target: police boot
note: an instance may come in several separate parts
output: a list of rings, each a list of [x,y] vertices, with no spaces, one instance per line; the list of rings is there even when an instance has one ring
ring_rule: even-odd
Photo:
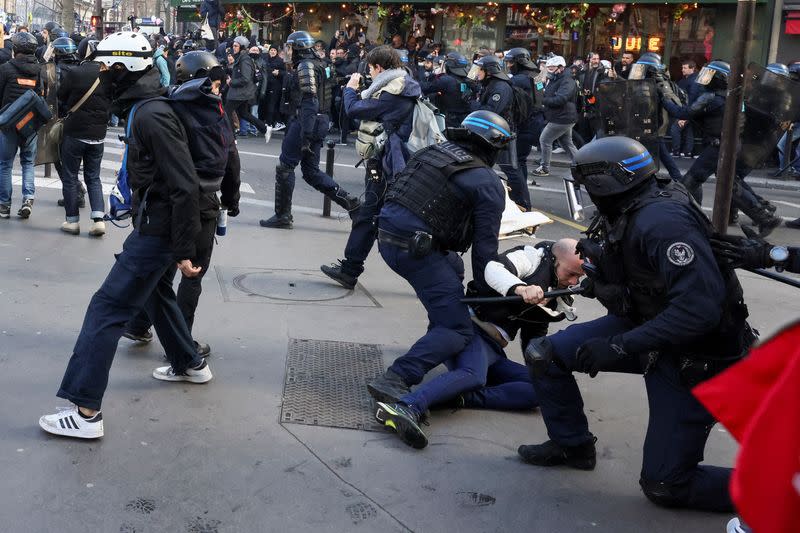
[[[338,187],[335,193],[330,199],[347,211],[351,219],[354,218],[361,204],[358,198],[349,194],[347,191],[340,187]]]
[[[269,228],[292,229],[293,219],[291,212],[292,189],[290,185],[288,177],[292,169],[279,164],[276,168],[275,183],[275,214],[268,219],[259,221],[260,226]]]
[[[345,267],[344,261],[339,261],[339,264],[323,265],[320,267],[321,271],[330,278],[349,290],[353,290],[358,280],[358,275],[355,276],[345,271],[344,265]]]
[[[742,210],[755,223],[758,228],[759,236],[763,238],[767,236],[776,228],[781,225],[782,219],[776,216],[768,210],[761,207],[753,209],[747,209],[742,206]]]
[[[375,400],[390,403],[396,403],[402,397],[410,392],[410,388],[398,374],[388,369],[383,375],[376,378],[367,384],[367,388],[369,393]]]
[[[539,445],[523,445],[518,448],[518,453],[524,462],[539,466],[551,466],[564,465],[583,470],[593,470],[596,465],[596,450],[595,445],[596,439],[593,435],[589,442],[576,446],[562,446],[551,440]]]

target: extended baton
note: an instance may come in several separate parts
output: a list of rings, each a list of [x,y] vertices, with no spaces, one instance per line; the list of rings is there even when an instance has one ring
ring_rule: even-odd
[[[482,297],[469,297],[460,299],[462,303],[471,304],[496,304],[522,302],[524,297],[517,295],[512,296]],[[544,292],[544,298],[552,298],[570,295],[580,295],[586,290],[579,285],[578,285],[567,288],[548,291]]]
[[[746,268],[745,270],[782,283],[789,285],[796,288],[800,288],[800,280],[783,275],[770,271],[763,269],[752,269]]]

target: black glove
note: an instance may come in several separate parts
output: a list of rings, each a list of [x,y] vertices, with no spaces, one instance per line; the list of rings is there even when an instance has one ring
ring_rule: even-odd
[[[239,215],[240,213],[240,209],[238,205],[231,207],[228,208],[227,212],[229,217],[235,217]]]
[[[593,379],[599,371],[612,369],[624,360],[628,355],[621,346],[621,339],[615,336],[609,339],[603,338],[594,338],[587,341],[578,348],[576,355],[576,370],[580,372],[588,373]]]
[[[312,150],[310,141],[304,141],[301,148],[301,154],[305,154],[306,153],[314,155],[313,154],[313,150]]]
[[[715,235],[710,238],[711,246],[715,257],[719,262],[732,268],[769,268],[775,265],[769,255],[773,246],[767,242],[755,236],[751,238],[731,235]]]
[[[581,295],[588,298],[595,298],[612,314],[622,317],[626,316],[630,307],[629,304],[628,292],[625,286],[621,285],[604,283],[597,279],[592,279],[588,277],[581,281],[581,288],[584,290]]]

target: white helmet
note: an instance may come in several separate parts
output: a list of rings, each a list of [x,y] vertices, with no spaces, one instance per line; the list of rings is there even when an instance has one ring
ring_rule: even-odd
[[[561,56],[556,55],[548,59],[545,66],[548,67],[554,66],[559,67],[565,67],[566,65],[565,59]]]
[[[100,61],[111,67],[115,64],[121,64],[130,72],[143,71],[152,66],[153,62],[153,50],[147,38],[140,33],[127,32],[117,32],[106,37],[98,43],[95,54],[95,60]]]

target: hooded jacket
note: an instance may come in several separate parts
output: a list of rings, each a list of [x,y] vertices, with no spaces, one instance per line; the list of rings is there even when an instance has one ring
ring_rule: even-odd
[[[41,65],[37,63],[33,55],[18,54],[17,56],[0,66],[0,94],[2,97],[1,108],[16,100],[29,89],[34,90],[37,94],[41,94],[42,86],[40,77],[41,69]]]
[[[251,102],[256,96],[256,89],[254,81],[254,64],[252,59],[246,50],[242,50],[236,57],[232,66],[232,71],[230,87],[227,96],[227,101],[240,101]]]
[[[64,124],[64,135],[79,139],[101,140],[105,138],[111,103],[111,88],[110,71],[100,72],[100,64],[96,62],[86,62],[67,72],[60,82],[58,92],[59,107],[67,111],[73,107],[88,91],[96,79],[100,78],[100,83],[92,94],[75,113],[69,115]]]
[[[393,69],[381,72],[373,81],[369,88],[358,95],[354,89],[346,86],[343,92],[343,99],[345,111],[350,118],[358,120],[368,120],[381,122],[388,136],[382,159],[384,177],[389,178],[400,172],[405,166],[410,154],[405,144],[409,139],[413,128],[414,105],[422,93],[419,84],[403,69]]]
[[[158,70],[152,67],[132,86],[125,91],[117,100],[126,111],[138,103],[131,125],[131,135],[128,141],[127,169],[133,194],[134,224],[142,234],[160,236],[170,240],[175,261],[195,258],[195,241],[200,230],[199,181],[187,143],[187,134],[178,116],[169,102],[157,98],[165,95],[165,89],[161,87]],[[138,217],[138,211],[147,193],[143,217]]]
[[[566,69],[548,82],[545,88],[543,103],[546,121],[558,124],[573,124],[577,122],[577,115],[576,100],[577,86],[569,70]]]

